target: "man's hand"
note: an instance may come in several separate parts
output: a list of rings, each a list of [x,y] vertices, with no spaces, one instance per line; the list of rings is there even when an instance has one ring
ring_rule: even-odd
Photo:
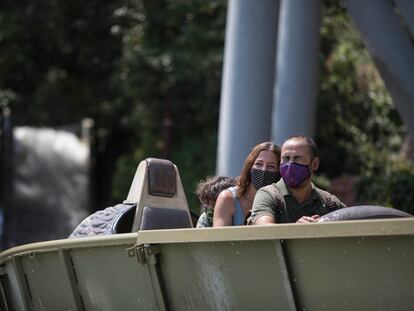
[[[296,223],[308,223],[317,222],[317,221],[320,216],[318,215],[314,215],[310,217],[308,216],[302,216],[299,220],[298,219]]]

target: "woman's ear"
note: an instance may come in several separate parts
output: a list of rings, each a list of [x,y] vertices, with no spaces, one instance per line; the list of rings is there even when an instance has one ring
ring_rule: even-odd
[[[315,157],[312,161],[311,164],[311,168],[314,173],[319,167],[320,161],[319,157]]]

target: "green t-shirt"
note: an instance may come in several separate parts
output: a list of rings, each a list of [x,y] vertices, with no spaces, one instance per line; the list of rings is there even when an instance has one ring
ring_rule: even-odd
[[[310,216],[317,215],[321,216],[338,209],[346,207],[337,197],[325,191],[318,188],[312,184],[312,191],[308,199],[299,204],[284,183],[283,179],[280,179],[279,182],[273,184],[259,189],[255,197],[253,205],[252,212],[249,223],[254,224],[257,219],[262,216],[267,215],[274,217],[276,223],[291,223],[295,222],[303,216]]]
[[[209,220],[206,212],[203,212],[200,216],[197,223],[196,228],[205,228],[212,227],[212,222],[211,224]]]

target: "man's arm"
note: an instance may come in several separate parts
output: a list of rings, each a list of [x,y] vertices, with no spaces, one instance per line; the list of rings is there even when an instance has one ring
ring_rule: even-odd
[[[264,225],[275,224],[274,217],[266,215],[263,215],[256,219],[256,222],[255,220],[254,225]]]
[[[270,193],[262,189],[259,189],[254,199],[250,221],[252,225],[257,225],[274,224],[275,220],[274,201]]]

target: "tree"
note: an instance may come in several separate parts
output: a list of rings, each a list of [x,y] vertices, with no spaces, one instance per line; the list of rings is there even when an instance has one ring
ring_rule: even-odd
[[[138,1],[136,6],[132,8],[130,14],[136,17],[136,24],[124,36],[125,43],[120,74],[124,97],[130,99],[133,108],[127,122],[136,134],[131,141],[133,151],[119,160],[116,180],[115,195],[121,200],[132,178],[137,163],[148,156],[168,158],[178,166],[191,208],[199,205],[193,192],[198,181],[206,176],[214,174],[217,138],[218,117],[225,21],[225,1],[176,1],[158,0],[156,1]]]

